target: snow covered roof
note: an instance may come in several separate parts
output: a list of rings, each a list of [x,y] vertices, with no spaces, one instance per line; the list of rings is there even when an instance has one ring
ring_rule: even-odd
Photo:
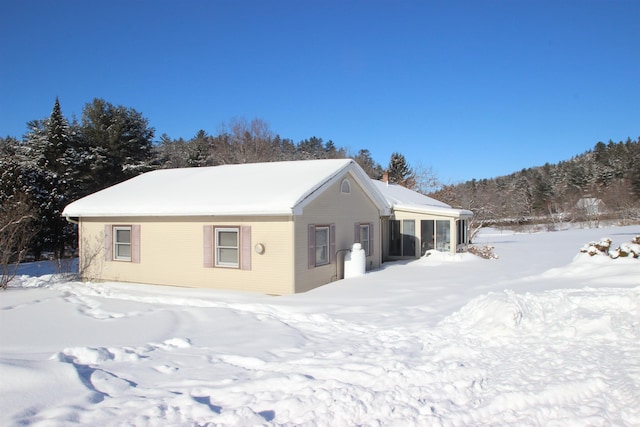
[[[166,216],[232,215],[281,215],[300,214],[303,207],[318,194],[317,190],[343,176],[343,172],[350,171],[383,212],[389,210],[384,200],[377,192],[362,169],[351,159],[314,160],[225,165],[209,167],[166,169],[149,172],[80,199],[68,205],[62,213],[67,217]]]
[[[473,216],[471,211],[453,208],[447,204],[397,184],[389,183],[383,181],[373,180],[374,185],[383,195],[387,202],[394,209],[408,210],[415,212],[451,216]]]

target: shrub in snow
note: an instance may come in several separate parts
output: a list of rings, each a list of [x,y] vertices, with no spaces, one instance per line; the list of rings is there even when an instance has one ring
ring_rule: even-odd
[[[611,238],[606,237],[597,242],[591,242],[581,248],[580,251],[582,253],[586,253],[592,256],[600,254],[603,255],[608,255],[611,245]]]
[[[621,244],[619,248],[613,251],[611,258],[627,257],[640,258],[640,244],[635,243],[625,243]]]
[[[476,255],[484,259],[496,259],[500,258],[494,253],[494,246],[485,245],[479,247],[471,244],[468,248],[469,253]]]
[[[612,239],[606,238],[601,239],[600,242],[591,242],[581,248],[580,252],[589,254],[590,256],[599,255],[608,255],[610,258],[615,259],[622,257],[640,258],[640,236],[637,236],[632,239],[631,243],[622,243],[618,248],[611,250],[610,248]]]

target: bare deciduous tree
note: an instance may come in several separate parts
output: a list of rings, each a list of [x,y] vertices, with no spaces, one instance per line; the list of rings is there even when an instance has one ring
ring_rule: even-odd
[[[33,227],[33,222],[35,218],[32,207],[27,196],[21,193],[9,199],[3,201],[0,205],[0,264],[2,269],[0,279],[0,288],[5,289],[10,281],[15,277],[18,267],[24,256],[29,246],[29,243],[35,234]]]
[[[426,166],[419,162],[413,169],[413,174],[415,182],[414,190],[425,195],[427,195],[436,191],[442,187],[442,183],[438,179],[436,174],[431,166]]]

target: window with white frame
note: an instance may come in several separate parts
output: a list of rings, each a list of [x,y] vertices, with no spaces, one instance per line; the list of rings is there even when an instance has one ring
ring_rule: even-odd
[[[368,224],[361,224],[359,225],[360,233],[360,243],[362,248],[367,256],[371,254],[370,247],[370,225]]]
[[[329,256],[329,226],[316,226],[315,229],[315,266],[329,264],[330,261]]]
[[[131,226],[113,226],[113,259],[123,261],[131,261],[131,247],[132,239]]]
[[[239,268],[239,229],[236,227],[230,227],[226,228],[215,228],[215,265],[219,267],[224,267]]]

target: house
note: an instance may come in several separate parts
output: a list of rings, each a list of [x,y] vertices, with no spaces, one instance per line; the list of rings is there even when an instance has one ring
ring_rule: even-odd
[[[366,270],[378,268],[384,260],[416,257],[421,240],[426,239],[440,249],[456,250],[436,233],[434,240],[410,231],[409,221],[435,221],[436,231],[440,220],[456,225],[458,212],[430,198],[430,206],[414,192],[373,181],[352,159],[335,159],[246,164],[151,171],[78,200],[66,206],[62,215],[79,226],[80,273],[85,280],[115,281],[252,291],[277,295],[304,292],[341,278],[344,256],[356,241],[365,249]],[[411,236],[416,251],[395,251],[396,239],[404,240]],[[451,241],[458,241],[456,230],[449,227],[448,236]]]
[[[587,217],[595,217],[601,215],[606,210],[604,202],[600,199],[593,197],[587,196],[581,198],[577,201],[575,206],[578,212],[582,214]]]

